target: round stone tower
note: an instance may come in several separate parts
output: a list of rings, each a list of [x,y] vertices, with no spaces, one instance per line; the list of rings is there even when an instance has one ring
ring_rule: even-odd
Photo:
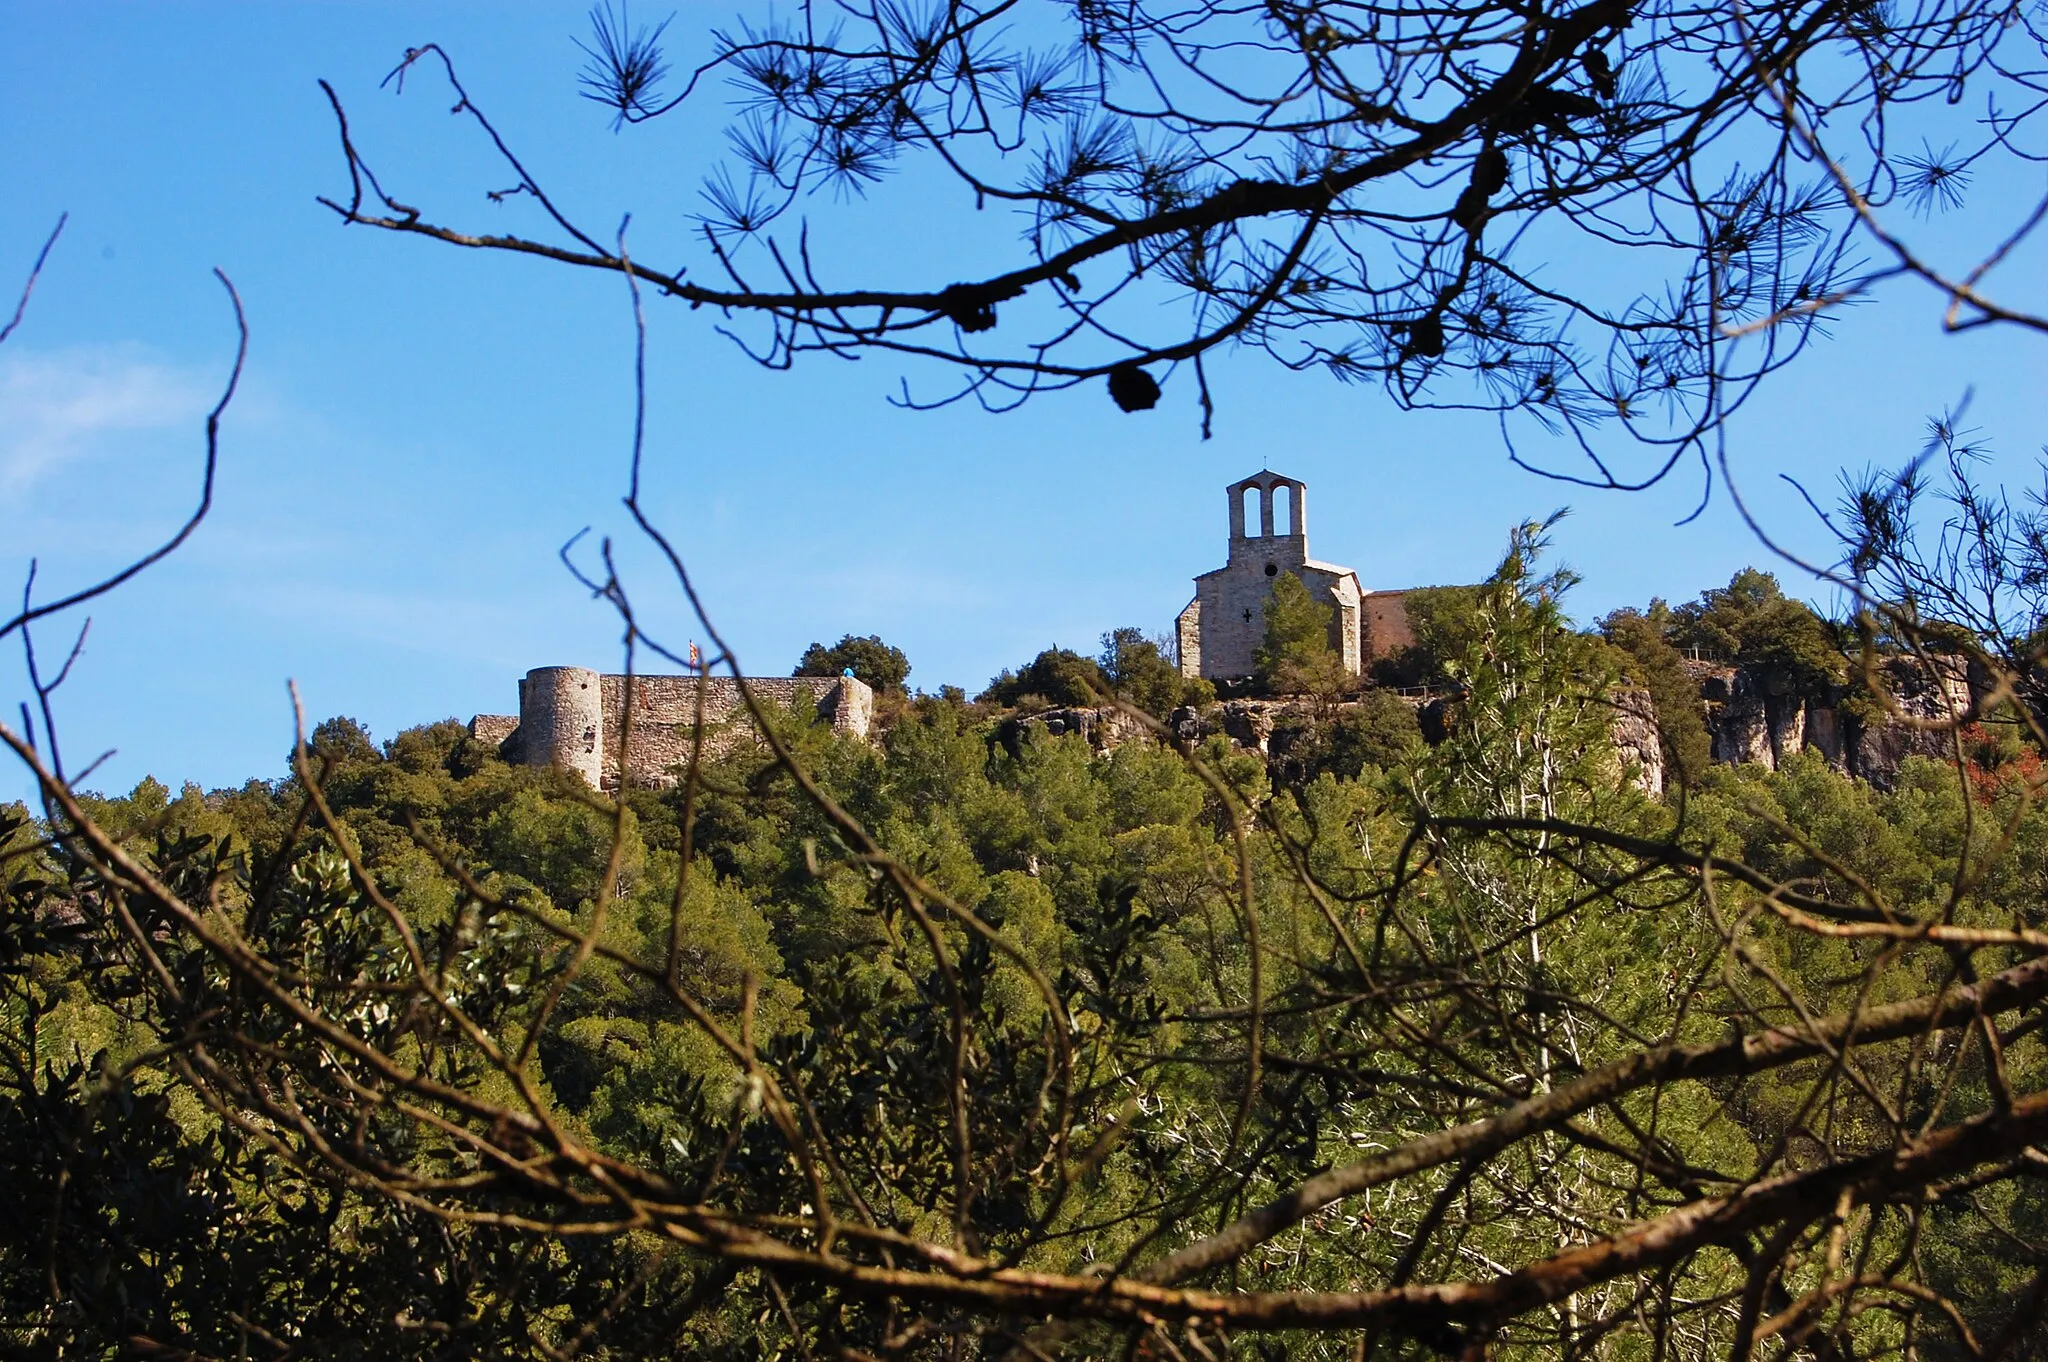
[[[600,674],[590,669],[571,667],[546,667],[529,670],[521,687],[520,737],[525,764],[562,767],[579,772],[592,788],[600,788],[604,769],[603,710]]]

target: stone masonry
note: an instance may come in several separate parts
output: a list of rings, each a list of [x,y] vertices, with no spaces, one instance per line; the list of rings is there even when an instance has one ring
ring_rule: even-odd
[[[1910,755],[1946,758],[1953,749],[1952,726],[1968,713],[1986,684],[1955,660],[1888,658],[1877,681],[1891,703],[1886,714],[1849,704],[1845,686],[1803,696],[1768,668],[1688,662],[1711,739],[1711,761],[1776,766],[1808,748],[1847,774],[1887,787]],[[671,785],[689,759],[701,704],[705,752],[716,756],[756,736],[733,677],[633,676],[630,733],[626,702],[629,678],[577,667],[542,667],[519,681],[519,715],[477,715],[469,733],[514,763],[572,769],[594,788],[618,789],[622,765],[635,786]],[[1310,559],[1306,530],[1306,488],[1296,479],[1264,471],[1228,487],[1229,532],[1227,564],[1195,578],[1196,596],[1176,620],[1180,667],[1186,677],[1232,682],[1252,676],[1271,584],[1283,571],[1296,573],[1316,598],[1334,607],[1330,643],[1352,674],[1414,642],[1405,590],[1363,591],[1354,570]],[[1231,699],[1213,709],[1176,711],[1168,721],[1176,742],[1186,745],[1215,733],[1273,760],[1285,760],[1288,737],[1312,715],[1297,699]],[[744,684],[762,705],[813,713],[838,732],[867,739],[874,721],[874,692],[852,676],[833,678],[747,678]],[[1007,718],[990,741],[1014,747],[1030,727],[1055,735],[1080,734],[1101,751],[1143,735],[1142,727],[1114,708],[1056,710]],[[1644,789],[1657,794],[1666,782],[1656,712],[1646,692],[1615,692],[1614,737],[1618,753]],[[1424,730],[1455,695],[1401,692],[1416,707]]]
[[[644,786],[671,785],[689,758],[697,722],[700,689],[706,753],[714,755],[753,735],[737,679],[726,677],[604,675],[579,667],[534,668],[519,684],[520,716],[478,715],[469,722],[472,737],[494,745],[507,760],[532,766],[556,766],[575,771],[595,788],[616,789],[620,785],[621,757],[630,782]],[[762,706],[809,710],[839,732],[866,739],[873,719],[874,697],[870,686],[848,677],[746,678],[744,684]],[[627,685],[632,685],[631,732],[627,734]]]
[[[1187,677],[1230,681],[1249,677],[1256,669],[1255,654],[1264,636],[1264,605],[1276,578],[1285,571],[1298,575],[1315,598],[1335,608],[1330,641],[1349,673],[1359,675],[1368,663],[1413,642],[1402,591],[1364,591],[1354,570],[1310,559],[1306,531],[1306,487],[1300,480],[1264,471],[1226,488],[1229,511],[1228,557],[1225,566],[1196,577],[1196,596],[1177,618],[1177,638],[1182,673]]]

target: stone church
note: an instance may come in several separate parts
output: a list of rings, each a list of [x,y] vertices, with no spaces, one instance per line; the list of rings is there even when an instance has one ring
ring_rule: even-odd
[[[1413,642],[1402,590],[1365,591],[1353,569],[1310,559],[1307,537],[1306,487],[1301,481],[1268,471],[1243,479],[1227,488],[1229,531],[1226,565],[1195,578],[1196,596],[1177,618],[1177,636],[1182,674],[1191,678],[1234,680],[1250,676],[1256,668],[1255,653],[1264,635],[1263,607],[1275,579],[1284,571],[1298,574],[1314,598],[1335,608],[1330,642],[1350,674],[1361,674],[1373,661]]]
[[[749,722],[737,680],[729,677],[606,675],[577,666],[533,668],[519,684],[519,714],[475,716],[469,733],[513,762],[573,770],[594,788],[616,789],[623,778],[650,786],[673,783],[675,770],[690,759],[697,716],[714,732],[707,747],[715,752],[747,730]],[[1306,488],[1299,480],[1264,471],[1229,487],[1229,539],[1226,565],[1196,578],[1196,597],[1177,618],[1181,670],[1190,677],[1237,681],[1255,672],[1254,654],[1264,635],[1263,606],[1281,572],[1296,572],[1316,598],[1335,606],[1330,642],[1352,674],[1413,641],[1401,591],[1365,591],[1352,569],[1310,559],[1306,533]],[[866,738],[875,712],[870,688],[849,674],[833,678],[791,677],[748,678],[744,683],[757,699],[779,707],[813,711],[836,731]]]

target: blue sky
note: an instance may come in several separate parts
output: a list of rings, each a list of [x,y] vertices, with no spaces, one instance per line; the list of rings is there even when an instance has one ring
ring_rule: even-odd
[[[95,609],[91,638],[59,710],[71,759],[114,750],[92,785],[123,790],[145,774],[212,787],[281,773],[292,727],[285,680],[295,678],[312,717],[353,714],[381,738],[418,722],[514,708],[514,678],[533,665],[617,663],[617,625],[560,567],[555,550],[580,529],[624,534],[618,502],[631,419],[631,329],[618,280],[341,227],[314,199],[345,187],[319,77],[334,83],[393,193],[422,192],[462,221],[490,225],[480,191],[501,180],[434,88],[396,97],[377,84],[408,46],[439,40],[531,166],[583,220],[608,226],[632,210],[639,241],[679,231],[717,149],[717,113],[616,135],[575,89],[582,5],[0,5],[0,281],[9,295],[60,212],[72,215],[20,332],[0,352],[0,579],[18,585],[32,555],[51,587],[71,585],[161,535],[189,509],[200,455],[199,424],[232,355],[232,322],[210,269],[221,266],[242,290],[253,337],[243,391],[225,421],[218,510],[181,554]],[[807,642],[876,631],[912,656],[914,685],[969,687],[1055,643],[1086,649],[1117,624],[1164,629],[1223,550],[1225,483],[1267,464],[1308,482],[1315,556],[1355,567],[1370,587],[1474,580],[1494,563],[1509,524],[1571,504],[1557,548],[1586,578],[1572,605],[1582,619],[1657,595],[1685,599],[1765,556],[1722,497],[1690,525],[1696,478],[1630,496],[1562,487],[1509,466],[1490,419],[1399,411],[1381,395],[1242,356],[1215,364],[1216,436],[1204,443],[1186,383],[1150,414],[1122,416],[1093,387],[995,417],[967,407],[915,414],[887,405],[903,370],[886,358],[764,372],[714,333],[708,316],[656,305],[650,315],[649,505],[678,538],[747,669],[785,674]],[[1839,469],[1909,456],[1928,417],[1972,393],[1971,417],[2021,482],[2042,439],[2043,342],[2013,331],[1943,337],[1938,298],[1903,284],[1857,309],[1734,423],[1734,465],[1773,531],[1818,552],[1825,546],[1777,474],[1832,492]],[[913,174],[836,213],[841,244],[908,287],[947,282],[982,230],[962,193]],[[2042,190],[2034,182],[1980,185],[1963,221],[1919,226],[1937,244],[1984,230]],[[677,603],[642,554],[627,555],[644,609],[687,638]],[[0,660],[0,696],[10,712],[27,687],[14,655]],[[682,6],[673,33],[695,33],[727,7]],[[2021,285],[2042,277],[2037,248],[2005,267]],[[27,793],[10,770],[0,799]]]

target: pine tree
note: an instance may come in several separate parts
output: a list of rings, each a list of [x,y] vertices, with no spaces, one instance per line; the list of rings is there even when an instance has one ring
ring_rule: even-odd
[[[1270,694],[1333,695],[1344,687],[1345,673],[1330,640],[1335,616],[1334,607],[1316,600],[1300,577],[1291,572],[1278,575],[1263,608],[1265,635],[1255,654],[1257,682]]]

